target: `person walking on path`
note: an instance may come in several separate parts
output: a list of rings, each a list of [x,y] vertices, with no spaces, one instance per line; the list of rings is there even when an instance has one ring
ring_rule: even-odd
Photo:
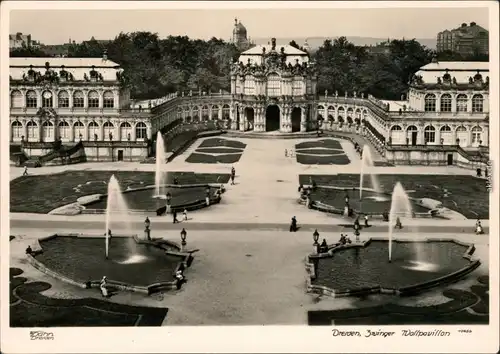
[[[23,176],[27,176],[28,174],[28,170],[27,166],[24,166],[24,169]]]
[[[173,217],[173,221],[174,225],[175,223],[179,223],[179,221],[177,219],[177,211],[174,209],[172,212]]]

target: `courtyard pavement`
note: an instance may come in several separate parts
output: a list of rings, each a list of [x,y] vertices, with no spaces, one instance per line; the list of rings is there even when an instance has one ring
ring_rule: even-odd
[[[305,292],[306,272],[304,266],[305,257],[312,247],[312,229],[319,228],[321,236],[331,243],[337,240],[342,229],[334,224],[345,223],[344,219],[308,209],[297,202],[298,174],[360,173],[360,159],[349,142],[342,141],[344,150],[351,161],[349,165],[338,166],[328,165],[306,166],[284,156],[284,149],[293,149],[295,144],[308,139],[286,140],[231,139],[247,143],[242,159],[234,165],[236,172],[236,186],[228,185],[221,204],[189,215],[192,220],[173,226],[170,217],[151,217],[153,236],[179,241],[178,231],[182,226],[188,228],[188,248],[198,249],[193,265],[186,272],[188,281],[181,290],[148,297],[128,292],[119,292],[110,301],[151,306],[163,306],[171,308],[164,325],[307,324],[307,310],[366,306],[395,300],[384,296],[376,296],[366,300],[334,299],[310,295]],[[79,232],[96,235],[103,233],[104,215],[61,216],[34,214],[11,214],[11,235],[18,235],[11,243],[11,267],[23,268],[25,278],[49,282],[54,286],[44,293],[48,296],[71,298],[78,297],[101,296],[96,292],[79,289],[49,277],[30,266],[25,259],[24,249],[40,237],[59,232]],[[403,221],[405,228],[396,234],[396,238],[452,237],[463,241],[476,243],[476,255],[482,259],[483,265],[469,277],[487,273],[489,235],[477,235],[473,234],[474,220],[435,220],[420,219]],[[73,170],[107,170],[154,171],[155,164],[120,163],[90,163],[29,169],[29,174],[47,174]],[[220,164],[191,164],[184,161],[201,142],[202,138],[183,154],[164,166],[164,171],[189,171],[203,173],[228,173],[232,165]],[[374,167],[371,171],[378,174],[428,174],[473,175],[472,171],[451,167],[398,166],[394,167]],[[413,299],[414,303],[425,305],[447,301],[440,289]],[[131,215],[128,219],[129,233],[142,234],[143,215]],[[373,229],[362,230],[362,238],[373,236],[380,237],[388,225],[373,221]],[[296,216],[303,228],[296,233],[285,232],[291,216]],[[11,180],[23,174],[23,168],[11,168],[10,175]],[[459,287],[469,286],[470,279],[453,285]]]

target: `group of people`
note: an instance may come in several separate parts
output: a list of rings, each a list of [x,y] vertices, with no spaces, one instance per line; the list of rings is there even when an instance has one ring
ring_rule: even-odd
[[[351,244],[352,242],[348,235],[346,234],[341,234],[338,244],[338,245],[342,245]]]
[[[294,157],[295,155],[295,151],[292,149],[289,150],[285,149],[285,157]]]
[[[177,211],[176,209],[172,209],[173,223],[177,223],[181,222],[177,219]],[[187,221],[188,219],[187,213],[187,209],[184,209],[183,214],[183,220],[181,221]]]

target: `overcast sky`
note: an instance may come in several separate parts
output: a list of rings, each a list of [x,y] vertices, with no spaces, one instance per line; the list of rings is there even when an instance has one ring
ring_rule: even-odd
[[[140,6],[132,2],[119,3],[114,1],[111,9],[84,10],[84,4],[76,4],[82,9],[76,10],[11,10],[10,15],[10,33],[22,32],[45,44],[58,44],[67,42],[70,37],[78,42],[89,39],[92,35],[97,39],[112,39],[121,32],[146,31],[157,32],[162,38],[171,35],[186,35],[192,38],[208,39],[213,36],[227,40],[231,37],[235,16],[246,26],[249,36],[254,38],[287,37],[335,37],[340,35],[385,38],[435,38],[439,31],[458,27],[462,23],[475,22],[488,30],[488,7],[462,8],[342,8],[250,9],[246,8],[226,9],[136,9],[132,10],[120,9],[124,6]],[[164,3],[156,3],[151,6],[172,6]],[[227,2],[219,6],[237,6],[233,3]],[[434,2],[423,2],[431,7]],[[255,1],[251,6],[260,6]],[[381,2],[370,5],[376,7]],[[319,6],[333,6],[324,4]]]

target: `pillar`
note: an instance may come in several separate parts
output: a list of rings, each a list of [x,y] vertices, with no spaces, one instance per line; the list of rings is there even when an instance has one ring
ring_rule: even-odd
[[[306,108],[307,107],[303,106],[301,108],[301,124],[300,131],[302,132],[306,132],[307,130],[307,123]]]
[[[99,90],[98,92],[99,96],[99,109],[103,109],[104,108],[103,103],[103,91]]]
[[[237,129],[236,116],[236,107],[233,105],[231,105],[230,110],[230,116],[231,128],[232,130],[236,130]]]
[[[247,118],[246,115],[246,110],[244,107],[243,109],[240,107],[240,127],[239,126],[240,131],[245,131],[246,129]]]

